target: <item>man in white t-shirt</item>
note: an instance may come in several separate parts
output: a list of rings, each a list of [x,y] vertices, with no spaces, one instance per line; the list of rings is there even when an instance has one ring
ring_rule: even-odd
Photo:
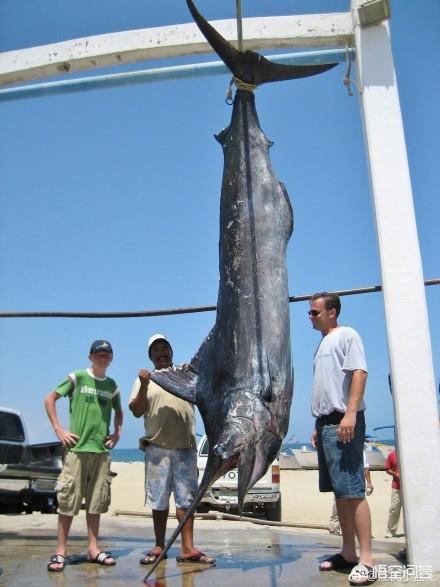
[[[313,328],[321,332],[322,339],[315,353],[313,364],[314,376],[312,394],[312,415],[317,419],[311,441],[318,451],[319,479],[320,492],[334,492],[342,533],[343,544],[341,552],[322,561],[320,571],[352,569],[348,579],[351,585],[369,585],[377,579],[374,571],[371,547],[371,515],[365,495],[365,482],[363,462],[363,450],[365,437],[364,394],[367,375],[367,367],[362,341],[358,333],[352,328],[338,325],[337,321],[341,306],[339,297],[326,291],[311,296],[309,315]],[[358,561],[354,536],[358,537],[360,552]]]

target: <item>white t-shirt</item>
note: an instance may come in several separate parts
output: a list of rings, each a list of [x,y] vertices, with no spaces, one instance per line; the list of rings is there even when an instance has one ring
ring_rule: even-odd
[[[315,353],[313,364],[314,376],[311,407],[313,417],[331,414],[335,410],[343,413],[347,410],[348,394],[350,389],[353,370],[362,370],[367,372],[367,365],[362,341],[358,333],[351,327],[341,326],[323,337]],[[365,405],[362,400],[359,410],[365,410]]]

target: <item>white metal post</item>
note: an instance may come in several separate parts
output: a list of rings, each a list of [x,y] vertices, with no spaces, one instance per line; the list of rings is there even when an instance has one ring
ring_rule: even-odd
[[[421,262],[406,149],[388,23],[384,21],[376,25],[360,28],[357,11],[360,0],[352,0],[352,12],[358,74],[362,90],[360,98],[377,230],[393,391],[394,406],[397,429],[401,476],[401,489],[403,493],[408,561],[415,565],[430,565],[436,572],[440,567],[440,434],[429,328]]]

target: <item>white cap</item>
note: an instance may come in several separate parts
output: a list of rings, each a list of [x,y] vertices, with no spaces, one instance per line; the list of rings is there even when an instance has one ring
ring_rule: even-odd
[[[151,347],[156,341],[161,340],[165,341],[172,349],[171,344],[165,335],[158,333],[151,336],[148,341],[148,354],[150,357],[150,351]]]

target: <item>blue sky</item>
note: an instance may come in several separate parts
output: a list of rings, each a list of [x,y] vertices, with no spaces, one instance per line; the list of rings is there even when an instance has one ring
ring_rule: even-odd
[[[220,190],[223,162],[221,148],[212,136],[229,123],[231,110],[224,101],[229,76],[163,82],[0,103],[0,311],[128,311],[216,304],[218,285],[218,229]],[[358,98],[349,97],[343,83],[343,65],[321,76],[260,87],[255,96],[262,129],[274,143],[271,154],[274,170],[289,192],[295,215],[295,229],[287,251],[290,295],[377,285],[381,280]],[[216,318],[213,312],[156,318],[108,319],[0,319],[0,404],[23,411],[33,442],[55,439],[44,411],[43,399],[70,371],[88,366],[87,354],[93,338],[108,338],[116,353],[109,372],[119,383],[125,408],[137,370],[150,364],[146,356],[146,341],[153,332],[165,332],[174,343],[176,363],[190,359]],[[438,171],[440,80],[440,3],[436,0],[401,0],[392,2],[391,32],[425,279],[440,277],[439,260],[440,181]],[[104,2],[45,0],[3,0],[0,5],[0,52],[110,32],[191,22],[184,0]],[[388,355],[381,293],[342,298],[341,323],[355,327],[363,337],[369,366],[367,393],[367,430],[393,423],[393,410],[387,382]],[[291,304],[292,357],[295,370],[295,386],[289,434],[307,442],[313,423],[310,413],[311,362],[319,337],[307,320],[307,302]],[[257,0],[243,2],[243,17],[348,11],[349,0],[275,0],[269,3]],[[436,382],[439,378],[440,286],[426,287]],[[210,2],[199,0],[198,6],[209,20],[234,17],[235,1]],[[143,426],[127,410],[120,447],[135,447]],[[136,65],[140,68],[195,62],[191,57]],[[67,402],[60,401],[63,418],[67,424]]]

